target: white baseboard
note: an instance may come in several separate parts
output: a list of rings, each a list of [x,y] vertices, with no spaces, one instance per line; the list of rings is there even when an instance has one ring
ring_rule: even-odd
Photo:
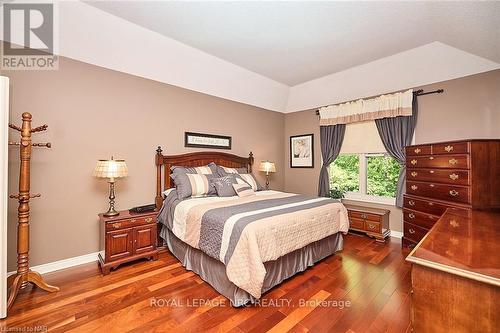
[[[391,229],[390,236],[392,237],[400,239],[403,237],[403,233],[398,231],[392,231]]]
[[[93,252],[95,253],[90,253],[85,255],[69,258],[57,261],[36,266],[30,267],[30,269],[39,273],[43,274],[59,270],[68,268],[79,265],[88,263],[93,262],[98,260],[98,252]],[[14,271],[8,273],[9,276],[15,273]]]

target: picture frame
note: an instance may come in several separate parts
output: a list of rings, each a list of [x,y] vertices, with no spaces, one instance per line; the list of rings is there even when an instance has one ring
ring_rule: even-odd
[[[202,133],[190,132],[185,132],[185,147],[198,148],[202,148],[225,149],[230,150],[232,146],[232,138],[229,136],[218,135]]]
[[[290,136],[290,168],[314,168],[314,134],[306,134],[302,135]]]

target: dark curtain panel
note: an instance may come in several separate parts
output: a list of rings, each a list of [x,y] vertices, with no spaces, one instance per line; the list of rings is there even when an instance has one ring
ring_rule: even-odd
[[[324,197],[329,197],[330,188],[329,187],[328,166],[336,159],[340,152],[346,128],[346,124],[336,124],[338,125],[324,126],[320,126],[320,141],[323,163],[321,168],[319,180],[318,195]]]
[[[376,119],[375,122],[380,136],[385,148],[390,155],[398,161],[401,167],[397,186],[396,201],[396,207],[403,207],[403,195],[405,192],[406,181],[405,150],[405,146],[411,145],[412,139],[416,125],[418,116],[418,105],[417,96],[414,94],[412,105],[412,116],[402,116],[391,118]]]

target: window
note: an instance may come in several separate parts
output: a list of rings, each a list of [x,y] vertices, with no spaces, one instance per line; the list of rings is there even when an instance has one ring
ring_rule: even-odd
[[[400,168],[399,163],[386,152],[380,138],[374,122],[371,121],[362,123],[348,124],[341,152],[337,159],[331,164],[329,169],[330,189],[339,191],[345,194],[345,198],[350,199],[368,201],[390,204],[394,204]]]

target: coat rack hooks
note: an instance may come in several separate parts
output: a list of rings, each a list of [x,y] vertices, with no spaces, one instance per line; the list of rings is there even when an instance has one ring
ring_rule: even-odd
[[[31,127],[32,114],[26,112],[22,114],[22,126],[20,127],[9,123],[10,128],[15,130],[21,132],[21,142],[9,142],[9,145],[20,146],[20,165],[19,188],[19,194],[9,196],[19,201],[18,212],[17,251],[17,269],[16,273],[8,277],[7,282],[9,290],[9,296],[7,305],[10,310],[20,290],[26,288],[31,283],[46,291],[50,292],[59,291],[58,287],[52,286],[46,283],[40,274],[29,269],[29,233],[30,211],[29,203],[30,199],[40,197],[40,194],[30,194],[30,164],[32,147],[43,147],[50,148],[52,143],[32,143],[31,137],[32,133],[45,131],[49,126],[44,125],[34,128]]]

